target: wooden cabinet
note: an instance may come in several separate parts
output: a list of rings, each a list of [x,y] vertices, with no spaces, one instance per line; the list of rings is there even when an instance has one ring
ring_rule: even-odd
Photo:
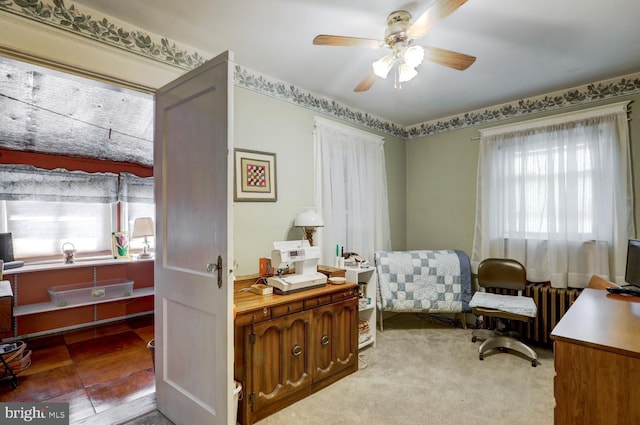
[[[310,342],[309,328],[311,321],[311,311],[303,311],[252,325],[247,337],[248,371],[247,383],[249,390],[245,392],[251,404],[251,409],[255,412],[267,412],[272,413],[282,401],[298,392],[302,388],[310,388],[311,383]]]
[[[357,300],[357,287],[354,283],[337,286],[332,285],[287,295],[268,295],[262,296],[249,293],[236,293],[235,300],[237,311],[235,326],[235,378],[243,384],[244,397],[239,408],[239,422],[245,424],[253,423],[357,370],[358,345],[357,336],[358,309]]]
[[[610,425],[636,424],[640,423],[640,342],[640,298],[609,294],[605,290],[585,289],[553,330],[551,336],[554,341],[554,362],[556,373],[554,380],[555,410],[555,425],[579,424]]]
[[[345,370],[351,371],[357,362],[358,349],[357,344],[357,326],[358,314],[357,305],[352,298],[344,301],[313,309],[311,343],[313,348],[312,371],[312,379],[314,383],[318,383],[322,380]]]

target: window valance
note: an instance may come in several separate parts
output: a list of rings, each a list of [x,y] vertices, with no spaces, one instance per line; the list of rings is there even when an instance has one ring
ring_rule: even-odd
[[[141,177],[128,173],[120,173],[120,185],[118,193],[118,200],[125,202],[129,202],[150,204],[154,203],[154,177]]]
[[[37,200],[42,201],[69,202],[102,203],[108,203],[117,202],[118,186],[118,175],[111,173],[89,173],[81,171],[71,171],[63,169],[46,170],[27,165],[0,165],[0,200],[23,201]]]
[[[623,114],[626,119],[627,108],[630,102],[625,101],[586,109],[554,115],[555,116],[527,120],[519,122],[498,126],[494,126],[490,128],[479,130],[482,138],[486,138],[498,135],[511,135],[520,132],[529,130],[544,131],[548,129],[553,129],[560,125],[566,126],[572,123],[586,123],[591,119],[612,114]]]

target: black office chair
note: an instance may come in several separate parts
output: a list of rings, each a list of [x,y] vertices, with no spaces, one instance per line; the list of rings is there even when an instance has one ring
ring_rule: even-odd
[[[516,260],[508,259],[491,258],[482,261],[478,267],[478,283],[480,287],[485,289],[490,288],[513,290],[518,291],[518,295],[507,295],[482,291],[476,291],[470,303],[473,313],[477,317],[481,316],[485,319],[490,318],[496,318],[497,326],[493,329],[475,329],[472,334],[472,342],[476,342],[477,338],[485,341],[478,347],[479,359],[483,361],[485,353],[496,348],[502,351],[506,349],[516,351],[530,358],[533,367],[537,366],[537,355],[534,350],[516,338],[517,334],[508,330],[508,324],[502,321],[517,320],[527,322],[536,316],[537,308],[532,298],[522,296],[522,292],[526,286],[526,271],[523,265]]]

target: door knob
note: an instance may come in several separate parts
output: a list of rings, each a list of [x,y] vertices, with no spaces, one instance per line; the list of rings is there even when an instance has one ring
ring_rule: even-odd
[[[206,269],[209,273],[214,273],[212,272],[217,271],[217,279],[218,287],[221,288],[222,286],[222,257],[219,255],[216,263],[209,263],[207,264]]]

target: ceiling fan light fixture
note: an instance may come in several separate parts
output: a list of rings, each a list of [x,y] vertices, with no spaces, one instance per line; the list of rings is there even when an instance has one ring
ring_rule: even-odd
[[[417,75],[417,71],[413,68],[409,66],[405,63],[403,63],[398,66],[398,82],[403,83],[403,82],[407,82],[411,80]]]
[[[389,55],[390,56],[385,56],[374,62],[373,61],[372,67],[375,74],[376,75],[381,78],[386,79],[387,75],[392,68],[394,63],[394,57]]]
[[[424,58],[424,49],[420,46],[412,46],[405,49],[403,56],[404,62],[411,68],[415,68],[421,64]]]

